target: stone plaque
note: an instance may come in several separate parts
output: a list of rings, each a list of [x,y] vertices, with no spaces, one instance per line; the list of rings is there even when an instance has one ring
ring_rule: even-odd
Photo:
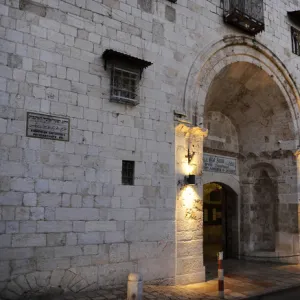
[[[209,154],[204,153],[203,158],[203,170],[206,171],[211,172],[224,173],[236,175],[236,159],[234,158],[221,156]]]
[[[27,119],[26,136],[31,137],[46,139],[65,141],[69,141],[69,134],[70,122],[69,118],[49,115],[35,113],[31,112],[27,112]]]

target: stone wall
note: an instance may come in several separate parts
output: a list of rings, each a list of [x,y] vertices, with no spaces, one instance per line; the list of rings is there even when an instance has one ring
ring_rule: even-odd
[[[238,134],[236,129],[229,118],[220,112],[218,111],[209,111],[206,115],[204,124],[208,131],[209,132],[208,137],[204,140],[204,144],[205,150],[210,152],[219,151],[229,152],[233,155],[240,152],[239,151]]]
[[[202,173],[203,141],[207,135],[207,131],[197,128],[189,127],[179,123],[176,128],[176,178],[177,188],[176,211],[176,263],[175,284],[182,284],[205,281],[205,267],[203,263],[203,186],[200,180]],[[186,177],[191,174],[196,175],[197,181],[195,185],[188,185],[186,182]],[[188,162],[187,153],[195,153]]]
[[[299,253],[299,232],[297,228],[299,223],[297,197],[297,170],[295,166],[296,162],[294,154],[288,151],[283,151],[275,158],[251,157],[243,167],[251,166],[249,173],[242,177],[241,192],[241,218],[243,221],[241,224],[241,245],[242,251],[248,255],[252,251],[260,252],[254,255],[279,256],[283,256],[280,261],[298,262],[298,257],[284,257]],[[272,241],[272,247],[262,249],[267,240]],[[260,243],[256,243],[262,236],[265,231],[266,235]]]
[[[63,281],[62,288],[78,291],[103,285],[124,283],[129,271],[142,272],[146,281],[174,283],[176,275],[186,275],[182,283],[201,278],[187,275],[202,274],[201,247],[201,219],[194,223],[198,235],[196,245],[190,244],[191,249],[199,254],[197,268],[193,270],[193,263],[188,250],[183,254],[189,262],[188,266],[182,264],[182,271],[176,270],[175,240],[179,238],[175,228],[176,188],[175,180],[183,175],[181,169],[175,171],[175,130],[173,111],[186,108],[189,115],[194,109],[194,100],[198,105],[199,121],[202,117],[206,94],[195,84],[201,64],[207,61],[214,49],[230,35],[241,36],[242,32],[224,24],[220,1],[203,1],[178,0],[177,5],[167,1],[131,0],[123,1],[63,0],[43,0],[36,4],[15,0],[0,0],[0,150],[0,189],[0,289],[5,289],[5,297],[12,298],[26,290],[58,285],[59,279]],[[298,1],[269,1],[265,2],[265,31],[256,37],[256,41],[273,51],[272,61],[281,60],[288,71],[278,72],[278,79],[287,80],[287,94],[299,84],[297,57],[291,53],[290,26],[285,12],[300,8]],[[100,55],[109,48],[151,61],[153,65],[144,71],[140,85],[140,105],[133,107],[109,102],[110,79]],[[71,120],[70,141],[66,142],[26,138],[26,111],[66,116]],[[122,160],[135,160],[135,186],[121,186],[121,172]],[[262,62],[267,56],[261,50],[253,55]],[[287,72],[293,76],[293,84],[284,77]],[[188,97],[195,89],[199,92],[196,97]],[[188,236],[193,227],[183,227]],[[197,167],[200,176],[201,158]],[[217,74],[218,66],[211,65]],[[200,74],[207,76],[204,68]],[[213,78],[206,77],[207,84]]]

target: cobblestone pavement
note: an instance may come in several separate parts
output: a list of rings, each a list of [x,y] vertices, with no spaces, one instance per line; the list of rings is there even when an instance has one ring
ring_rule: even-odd
[[[225,299],[244,299],[253,296],[267,293],[288,288],[294,286],[300,286],[300,265],[288,265],[239,261],[231,260],[225,262]],[[218,299],[217,286],[217,280],[213,279],[204,283],[182,286],[154,286],[148,285],[144,286],[144,295],[143,300],[164,299],[179,299],[183,300],[192,299],[201,299],[205,300],[214,299]],[[97,300],[118,299],[122,300],[126,299],[126,288],[116,288],[112,289],[98,290],[93,292],[73,294],[68,294],[50,300]]]

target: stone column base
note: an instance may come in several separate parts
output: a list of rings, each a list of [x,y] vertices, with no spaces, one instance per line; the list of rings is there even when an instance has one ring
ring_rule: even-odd
[[[187,274],[181,275],[177,275],[176,278],[176,285],[184,285],[198,283],[205,282],[206,280],[205,266],[198,271],[200,272]]]

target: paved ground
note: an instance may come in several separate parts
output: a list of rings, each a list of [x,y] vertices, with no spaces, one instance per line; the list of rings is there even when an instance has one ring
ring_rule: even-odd
[[[290,287],[300,286],[300,265],[282,265],[259,262],[250,262],[230,260],[225,262],[225,289],[226,299],[244,299],[250,297],[284,289]],[[144,287],[144,295],[143,300],[150,300],[157,299],[161,300],[168,299],[176,300],[201,299],[206,300],[218,299],[217,286],[217,280],[215,279],[204,283],[184,286],[152,286],[148,285]],[[71,294],[60,297],[53,298],[50,300],[69,300],[73,299],[80,300],[102,300],[115,299],[122,300],[126,299],[126,288],[115,288],[112,290],[100,290],[83,294]],[[264,300],[283,299],[289,300],[288,297],[279,298],[260,298]],[[209,275],[214,278],[214,271]],[[297,299],[300,299],[299,295]]]
[[[299,287],[297,288],[289,289],[284,291],[278,292],[263,296],[260,296],[254,297],[248,300],[283,300],[281,299],[290,300],[299,300],[300,298],[300,289]]]

